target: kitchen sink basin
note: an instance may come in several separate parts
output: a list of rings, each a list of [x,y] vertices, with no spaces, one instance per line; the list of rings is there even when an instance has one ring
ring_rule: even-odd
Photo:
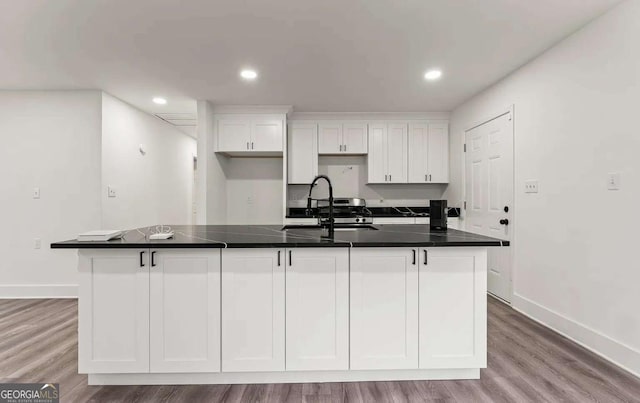
[[[378,230],[378,228],[368,224],[335,224],[334,229],[336,231],[355,231]],[[323,228],[318,225],[306,225],[295,224],[291,225],[285,225],[281,230],[283,231],[295,229],[314,230],[322,230]]]

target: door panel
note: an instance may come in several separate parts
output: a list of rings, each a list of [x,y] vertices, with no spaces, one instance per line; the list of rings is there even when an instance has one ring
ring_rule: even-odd
[[[466,224],[465,228],[469,231],[501,239],[510,240],[511,236],[509,229],[513,222],[513,133],[512,112],[509,112],[466,132],[467,151],[465,156],[466,168],[466,189],[467,207],[465,220]],[[489,292],[506,301],[511,301],[511,252],[507,246],[499,248],[490,248],[488,260]],[[509,221],[508,226],[500,222],[505,218]]]
[[[149,373],[149,277],[148,250],[121,250],[83,250],[79,252],[79,269],[80,273],[79,302],[79,373]]]
[[[310,184],[318,173],[318,148],[317,125],[311,124],[293,123],[290,127],[288,135],[288,184]]]
[[[408,183],[423,183],[428,182],[428,174],[429,172],[427,164],[428,152],[428,139],[429,133],[428,128],[428,124],[424,123],[414,123],[409,125],[408,140]]]
[[[337,154],[341,152],[341,147],[343,143],[343,139],[342,124],[339,122],[324,122],[319,124],[318,141],[318,150],[319,154]]]
[[[162,250],[152,251],[153,255],[150,279],[151,300],[150,315],[150,360],[151,372],[220,372],[220,250]]]
[[[222,254],[222,370],[228,372],[253,371],[284,371],[285,365],[285,289],[284,264],[278,262],[278,251],[282,255],[285,251],[281,249],[223,249]]]
[[[389,183],[406,183],[408,170],[407,159],[407,124],[389,124],[387,144],[388,155],[387,159],[389,179]]]
[[[385,183],[388,176],[387,173],[387,126],[383,124],[373,124],[369,125],[368,160],[367,158],[368,171],[368,183]]]
[[[428,129],[429,133],[428,138],[428,150],[427,154],[429,181],[433,183],[449,183],[449,145],[448,124],[429,124]]]
[[[359,248],[351,250],[351,369],[405,369],[418,368],[418,272],[417,263],[413,264],[413,249],[397,248],[374,249],[370,248]]]
[[[367,154],[367,123],[345,123],[343,126],[343,153],[350,154]]]
[[[279,120],[272,120],[270,121],[255,121],[252,123],[251,134],[251,151],[283,151],[283,122]]]
[[[424,251],[420,255],[421,260],[419,276],[420,348],[420,368],[469,368],[486,367],[486,249],[466,248],[433,248],[427,250],[426,261]]]
[[[218,151],[226,152],[241,151],[250,151],[251,134],[251,125],[248,120],[220,119],[218,122],[218,130],[217,134],[218,138]]]
[[[345,248],[297,248],[292,250],[287,250],[287,254],[291,253],[291,261],[287,256],[286,285],[286,370],[349,370],[349,251]]]

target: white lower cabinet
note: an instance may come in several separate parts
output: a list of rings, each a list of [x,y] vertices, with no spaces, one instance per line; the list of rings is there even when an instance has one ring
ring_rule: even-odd
[[[349,318],[349,252],[347,248],[296,248],[292,249],[224,249],[222,257],[222,370],[228,372],[252,371],[319,370],[346,370],[349,366]]]
[[[349,370],[349,248],[297,248],[287,250],[286,275],[286,370]]]
[[[285,367],[285,282],[284,249],[226,249],[222,251],[222,371],[229,372],[254,371],[283,371]]]
[[[417,249],[397,248],[353,248],[351,252],[351,345],[351,369],[418,369],[418,274]]]
[[[150,373],[163,372],[220,372],[220,250],[194,249],[166,250],[151,250],[150,261]]]
[[[79,373],[140,373],[149,372],[149,277],[148,250],[80,250],[79,258]]]
[[[441,368],[477,368],[486,367],[487,360],[486,341],[486,312],[487,250],[482,248],[459,248],[431,248],[421,250],[419,270],[419,300],[420,368],[436,369]]]

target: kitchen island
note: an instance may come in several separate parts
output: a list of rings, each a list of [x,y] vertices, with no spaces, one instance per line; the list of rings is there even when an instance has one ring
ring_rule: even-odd
[[[79,249],[79,372],[89,374],[89,384],[150,384],[259,383],[478,378],[486,363],[486,248],[506,246],[507,242],[461,231],[431,232],[428,225],[379,225],[376,230],[337,231],[332,239],[322,238],[318,229],[294,229],[282,231],[280,226],[173,226],[174,238],[167,240],[149,240],[156,227],[129,230],[122,239],[104,242],[63,241],[50,247]]]

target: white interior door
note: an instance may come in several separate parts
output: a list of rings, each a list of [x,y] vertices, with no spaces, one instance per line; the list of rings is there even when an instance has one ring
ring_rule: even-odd
[[[466,182],[466,222],[465,227],[468,231],[506,240],[510,240],[513,211],[513,129],[512,112],[508,112],[466,132],[465,178]],[[510,303],[511,296],[512,267],[509,246],[499,248],[489,248],[488,259],[488,292]]]

